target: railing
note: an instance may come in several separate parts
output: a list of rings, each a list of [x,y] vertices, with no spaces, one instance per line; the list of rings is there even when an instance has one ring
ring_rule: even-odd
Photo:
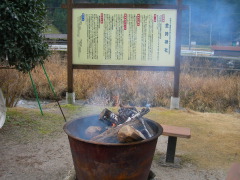
[[[188,55],[203,56],[210,56],[214,55],[214,52],[212,51],[203,51],[189,50],[181,50],[181,55]]]
[[[49,49],[51,50],[58,51],[67,51],[67,45],[49,45]]]

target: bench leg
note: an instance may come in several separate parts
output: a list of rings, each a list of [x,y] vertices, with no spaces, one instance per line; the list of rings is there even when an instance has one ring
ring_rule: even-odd
[[[177,137],[175,137],[169,136],[168,141],[167,149],[166,160],[167,163],[174,163],[175,152],[176,150]]]

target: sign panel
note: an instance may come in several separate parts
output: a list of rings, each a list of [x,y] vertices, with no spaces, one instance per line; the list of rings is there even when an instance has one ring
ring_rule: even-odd
[[[73,64],[78,65],[120,65],[143,66],[154,66],[175,67],[176,29],[177,10],[173,9],[124,9],[112,8],[108,9],[102,8],[96,8],[92,9],[84,8],[85,9],[75,8],[73,12]]]

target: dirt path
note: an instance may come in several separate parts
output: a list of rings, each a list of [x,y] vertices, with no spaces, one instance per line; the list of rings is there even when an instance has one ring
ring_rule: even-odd
[[[49,180],[56,180],[63,179],[66,175],[68,171],[72,166],[72,162],[71,155],[68,142],[66,135],[62,133],[56,138],[45,139],[41,139],[37,142],[33,142],[25,144],[19,144],[15,142],[4,142],[1,137],[0,144],[1,142],[0,153],[1,151],[0,172],[0,179],[5,180],[33,180],[37,179],[42,180],[44,179]]]

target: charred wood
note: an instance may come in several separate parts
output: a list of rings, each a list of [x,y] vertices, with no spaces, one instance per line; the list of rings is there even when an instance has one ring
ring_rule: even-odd
[[[132,119],[139,118],[143,116],[149,112],[151,110],[148,108],[144,108],[140,111],[139,111],[134,107],[122,107],[118,110],[119,114],[117,115],[111,111],[106,108],[100,113],[99,118],[101,120],[107,124],[109,126],[114,126],[119,125],[132,120]]]
[[[122,128],[123,125],[121,125],[114,127],[110,128],[102,133],[96,136],[91,139],[93,141],[107,143],[114,143],[118,142],[117,135],[118,131]],[[136,123],[141,124],[139,120],[136,119],[136,120],[131,121],[124,124],[125,125],[132,125]]]
[[[107,143],[114,143],[119,142],[118,137],[118,133],[119,131],[122,127],[127,125],[130,126],[138,131],[143,135],[145,139],[150,138],[146,132],[146,130],[143,125],[139,118],[135,118],[128,122],[126,122],[123,124],[119,125],[115,127],[110,128],[102,133],[96,136],[91,139],[93,141]],[[145,122],[147,130],[151,132],[151,133],[153,137],[153,131],[149,125],[143,120]]]
[[[106,108],[100,113],[99,118],[99,120],[101,120],[107,124],[109,126],[115,126],[121,123],[119,121],[118,115],[115,114],[111,111]]]

